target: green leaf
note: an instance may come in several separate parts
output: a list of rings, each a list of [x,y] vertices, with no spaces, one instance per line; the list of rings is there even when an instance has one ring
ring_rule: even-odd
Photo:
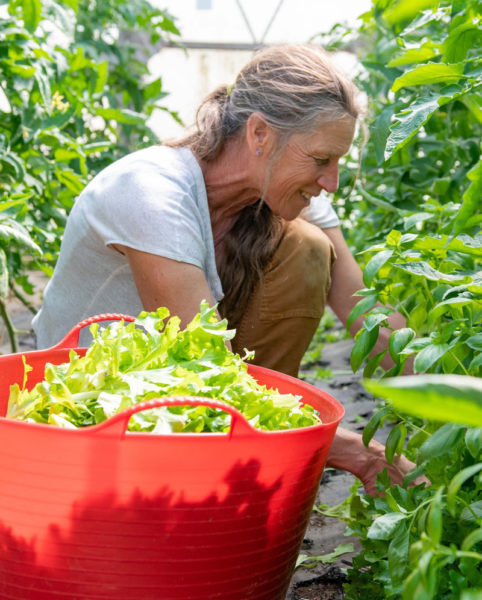
[[[372,139],[375,151],[376,159],[378,165],[382,164],[384,160],[384,154],[387,138],[390,132],[390,124],[394,109],[394,105],[390,104],[385,106],[377,116],[370,129]]]
[[[382,266],[393,256],[393,250],[384,250],[374,255],[369,261],[365,267],[363,271],[363,280],[366,287],[370,287],[372,283],[374,277]]]
[[[0,298],[6,299],[8,295],[9,289],[9,276],[5,251],[0,247]]]
[[[12,199],[7,201],[0,201],[0,212],[2,212],[16,206],[22,205],[26,205],[26,200],[30,199],[33,193],[28,193],[19,197],[12,197]]]
[[[69,189],[72,193],[76,195],[81,193],[85,186],[85,182],[80,175],[71,170],[65,169],[67,168],[62,169],[56,168],[55,170],[58,180]]]
[[[426,440],[420,448],[417,457],[417,464],[421,464],[430,459],[437,458],[451,452],[453,448],[456,447],[464,433],[464,427],[451,423],[446,423]]]
[[[72,122],[75,112],[75,107],[71,107],[65,112],[56,112],[53,114],[49,114],[48,117],[42,120],[40,127],[46,132],[47,134],[47,130],[57,129],[61,129],[65,127],[69,122]],[[64,138],[59,135],[58,143],[63,143],[65,138]],[[50,131],[48,133],[51,134],[54,132]]]
[[[388,549],[388,562],[390,577],[395,582],[400,582],[407,573],[409,566],[410,530],[409,532],[409,527],[405,525],[397,528],[394,535],[391,540]]]
[[[311,555],[300,554],[297,559],[295,569],[300,567],[309,568],[314,567],[319,564],[329,564],[334,562],[341,556],[354,551],[354,547],[353,543],[341,542],[333,551],[333,552],[322,555],[310,556]]]
[[[441,358],[447,353],[450,347],[447,343],[440,344],[432,343],[421,350],[415,358],[414,365],[414,373],[425,373]]]
[[[108,61],[104,61],[100,63],[97,63],[96,68],[96,77],[95,81],[94,94],[98,94],[104,91],[107,83],[109,71],[108,69],[109,65]]]
[[[35,72],[35,78],[44,104],[49,113],[51,109],[51,101],[52,103],[50,83],[48,78],[39,68]]]
[[[461,550],[466,552],[472,549],[474,545],[482,541],[482,527],[478,528],[467,535],[464,539],[461,544]]]
[[[408,64],[424,62],[434,57],[436,53],[435,49],[428,46],[418,48],[411,48],[406,50],[400,55],[390,60],[387,66],[390,67],[402,66]]]
[[[362,439],[365,446],[368,448],[370,442],[376,432],[381,425],[382,421],[386,415],[392,413],[392,409],[390,406],[386,406],[376,411],[364,428],[362,435]]]
[[[430,503],[430,507],[427,520],[427,531],[433,545],[438,545],[442,536],[442,500],[444,489],[442,486],[437,491]]]
[[[384,540],[389,540],[393,535],[398,526],[399,526],[401,521],[407,520],[407,515],[400,512],[390,512],[377,517],[370,527],[367,533],[367,539]]]
[[[449,250],[453,250],[458,253],[462,253],[482,258],[482,239],[479,233],[473,237],[466,234],[461,234],[454,238],[449,238],[449,235],[437,236],[427,236],[418,238],[413,245],[414,250],[415,249],[425,250],[431,252],[435,250],[440,250],[444,251]]]
[[[398,0],[394,2],[390,0],[382,4],[385,9],[383,16],[386,22],[392,25],[401,23],[405,21],[414,19],[421,12],[428,8],[434,7],[439,3],[435,0]],[[429,13],[427,20],[431,19],[431,11],[426,11]]]
[[[36,67],[17,64],[8,64],[8,69],[12,74],[28,79],[36,74]]]
[[[448,102],[451,99],[438,94],[433,94],[430,96],[423,96],[418,98],[406,108],[395,115],[395,121],[391,128],[391,132],[387,140],[385,151],[385,161],[397,150],[407,144],[440,106]]]
[[[433,214],[425,212],[417,212],[412,214],[404,219],[404,230],[408,230],[416,225],[425,221],[433,218]]]
[[[459,375],[422,375],[418,376],[406,376],[381,380],[365,380],[364,385],[371,393],[388,401],[397,409],[406,413],[435,421],[459,423],[476,427],[482,426],[482,381],[474,377]]]
[[[14,240],[20,245],[22,245],[36,252],[40,253],[42,252],[39,246],[34,242],[27,229],[22,225],[11,220],[5,220],[0,223],[0,239],[10,240]]]
[[[467,173],[467,177],[471,182],[462,197],[463,201],[462,205],[454,221],[454,225],[453,234],[456,235],[463,230],[466,222],[470,217],[471,215],[475,214],[480,206],[480,200],[482,196],[482,159],[479,159],[478,163]]]
[[[386,354],[386,350],[382,350],[382,351],[378,353],[369,359],[366,364],[363,372],[363,376],[368,378],[372,377],[375,371],[380,364]]]
[[[402,235],[400,231],[393,229],[395,230],[391,230],[386,239],[388,245],[395,247],[399,247],[401,243]]]
[[[469,374],[473,374],[477,372],[475,370],[482,366],[482,353],[477,353],[471,362],[469,366]]]
[[[410,328],[403,328],[392,332],[389,339],[388,346],[389,352],[391,357],[394,362],[399,362],[399,353],[414,339],[416,334],[414,330]]]
[[[441,316],[447,312],[450,314],[450,308],[460,308],[469,304],[473,304],[473,300],[469,298],[457,297],[453,297],[455,298],[450,298],[439,303],[429,312],[428,317],[428,325],[431,326],[441,318]]]
[[[356,335],[355,342],[350,355],[350,365],[355,373],[361,365],[369,356],[375,345],[378,338],[379,328],[378,326],[369,331],[365,329],[363,329]]]
[[[357,189],[363,197],[365,199],[369,202],[386,210],[390,212],[399,213],[399,209],[380,197],[368,192],[360,183],[357,187]]]
[[[63,0],[64,3],[68,6],[73,9],[76,14],[78,9],[78,4],[79,0]]]
[[[471,114],[476,120],[480,124],[482,124],[482,98],[480,95],[476,95],[472,94],[473,95],[465,95],[459,100],[467,107]]]
[[[20,157],[16,153],[12,152],[6,152],[0,156],[0,163],[3,162],[10,166],[14,173],[15,177],[18,181],[22,181],[25,177],[26,173],[24,163]]]
[[[370,314],[368,314],[362,327],[368,331],[371,331],[382,323],[387,319],[389,312],[385,309],[380,308],[378,312],[373,312]]]
[[[31,33],[35,31],[41,18],[41,8],[42,8],[40,0],[22,0],[22,9],[25,28]]]
[[[458,472],[451,480],[447,492],[447,507],[450,513],[455,517],[455,507],[457,499],[457,494],[464,483],[482,470],[482,462],[465,468]]]
[[[388,434],[387,439],[385,443],[385,455],[388,463],[391,464],[393,463],[394,456],[402,453],[404,441],[406,437],[407,431],[405,425],[401,423],[394,426]]]
[[[95,153],[102,152],[108,149],[112,146],[112,142],[106,141],[99,141],[83,145],[82,149],[86,156],[90,155]]]
[[[482,500],[471,503],[463,508],[460,514],[460,520],[463,525],[470,524],[474,524],[478,520],[482,521]]]
[[[377,301],[376,294],[372,294],[364,297],[353,307],[348,317],[346,326],[349,328],[352,326],[356,319],[357,319],[362,315],[369,310],[375,305]]]
[[[112,120],[116,121],[120,123],[131,124],[135,125],[136,124],[143,125],[147,120],[147,115],[142,114],[129,109],[98,108],[96,110],[96,114],[108,120]]]
[[[480,600],[482,597],[482,587],[480,587],[476,589],[475,588],[471,589],[463,590],[461,593],[460,600]]]
[[[443,273],[434,268],[425,261],[417,261],[419,262],[399,263],[393,263],[393,266],[416,276],[419,276],[432,281],[437,281],[449,283],[454,282],[463,282],[467,283],[470,282],[470,277],[461,275],[455,275],[447,273]]]
[[[482,428],[478,427],[473,427],[467,429],[465,437],[465,442],[468,450],[471,455],[474,459],[478,458],[482,449]]]
[[[447,63],[455,63],[465,60],[470,49],[475,47],[481,43],[482,33],[480,29],[480,23],[474,24],[469,22],[464,23],[453,29],[445,40],[442,46],[442,60]]]
[[[406,72],[395,80],[391,88],[394,93],[405,87],[434,84],[435,83],[442,83],[446,84],[457,83],[463,74],[464,63],[453,64],[435,63],[428,63],[416,67]]]
[[[57,147],[54,152],[54,157],[57,162],[67,162],[73,159],[77,159],[83,154],[79,150],[61,147]]]
[[[417,338],[408,343],[404,349],[400,351],[403,354],[410,354],[414,352],[417,352],[426,347],[432,343],[432,338],[428,337],[424,337],[422,338]]]

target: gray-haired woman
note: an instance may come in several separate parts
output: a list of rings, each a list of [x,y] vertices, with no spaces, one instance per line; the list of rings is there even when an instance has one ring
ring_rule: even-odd
[[[233,351],[255,350],[255,363],[296,376],[302,357],[314,333],[327,301],[344,322],[355,302],[352,294],[363,286],[360,272],[343,239],[336,216],[321,192],[334,192],[338,185],[338,160],[351,148],[358,111],[353,84],[319,47],[308,45],[285,45],[261,50],[241,71],[232,86],[220,86],[200,106],[195,129],[180,140],[134,152],[106,168],[92,180],[78,199],[68,219],[58,263],[45,292],[43,306],[34,322],[39,348],[57,343],[71,326],[94,313],[117,312],[131,314],[166,306],[186,324],[198,311],[201,299],[218,304],[220,313],[238,331],[232,343]],[[373,493],[375,474],[386,466],[382,446],[376,443],[367,451],[356,434],[339,429],[327,464],[354,472]],[[399,481],[410,465],[402,459],[388,467],[394,480]]]

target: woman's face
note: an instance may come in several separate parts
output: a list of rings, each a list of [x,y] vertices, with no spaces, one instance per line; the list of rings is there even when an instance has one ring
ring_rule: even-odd
[[[349,149],[353,140],[355,124],[355,119],[349,116],[324,124],[312,133],[293,134],[279,157],[273,162],[268,188],[265,194],[264,199],[273,212],[287,220],[291,220],[297,217],[303,208],[309,206],[312,197],[318,196],[322,190],[331,193],[335,192],[338,187],[338,161]]]

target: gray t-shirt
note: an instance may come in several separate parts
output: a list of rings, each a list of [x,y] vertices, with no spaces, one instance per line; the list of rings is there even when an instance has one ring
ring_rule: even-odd
[[[154,146],[130,154],[107,167],[91,181],[76,201],[68,219],[55,272],[45,289],[43,306],[32,322],[39,348],[49,347],[60,341],[70,328],[85,318],[101,313],[114,312],[136,316],[143,308],[126,257],[112,248],[111,244],[119,244],[197,266],[203,270],[214,300],[218,302],[223,296],[222,286],[216,269],[214,246],[207,198],[203,175],[198,163],[189,149]],[[313,199],[306,218],[321,227],[333,227],[339,223],[330,204],[323,198]],[[88,335],[83,335],[81,345],[88,343]]]

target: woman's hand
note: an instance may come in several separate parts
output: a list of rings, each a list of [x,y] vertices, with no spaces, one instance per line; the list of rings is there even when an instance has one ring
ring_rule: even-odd
[[[360,435],[343,428],[338,428],[329,454],[327,459],[326,466],[349,471],[361,480],[367,493],[372,495],[376,494],[376,476],[386,468],[392,484],[402,485],[404,477],[416,466],[403,456],[396,456],[390,465],[385,458],[385,447],[375,440],[371,441],[368,449],[364,444]],[[425,478],[418,478],[415,483],[428,482]]]

